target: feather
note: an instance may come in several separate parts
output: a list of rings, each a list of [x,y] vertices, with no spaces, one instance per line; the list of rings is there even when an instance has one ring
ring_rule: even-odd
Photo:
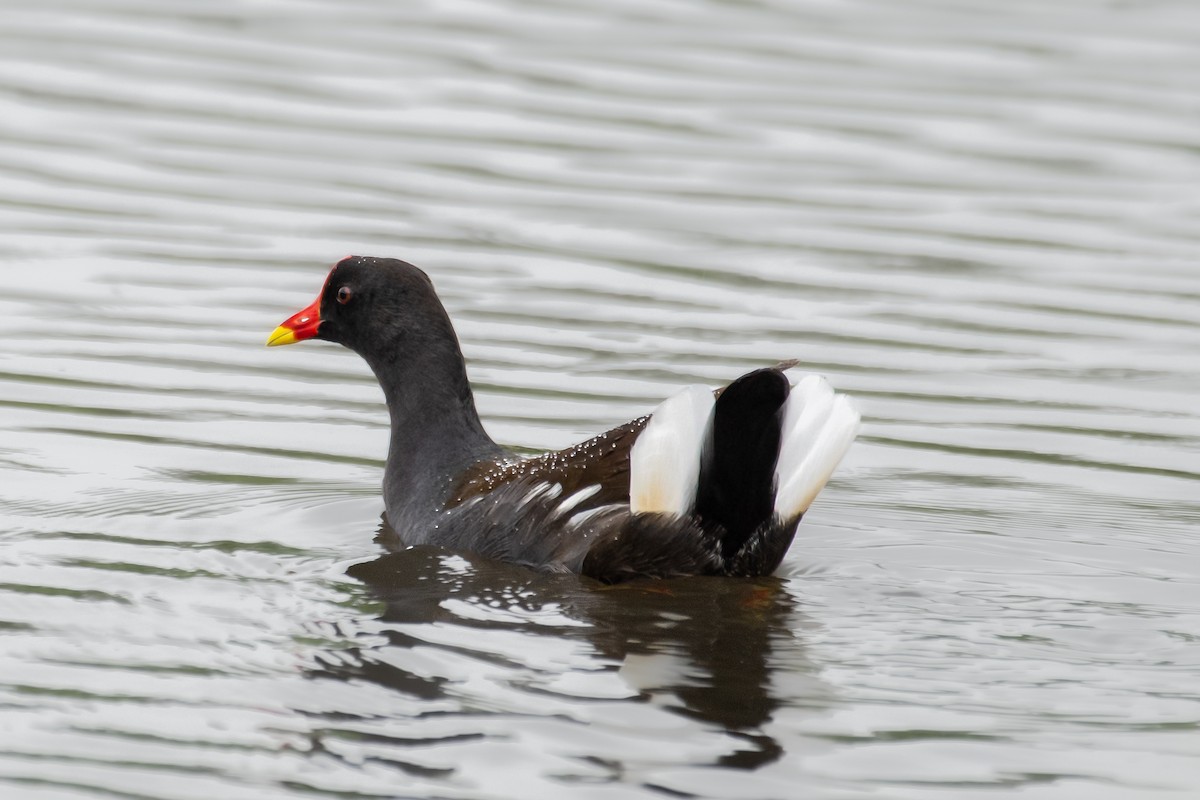
[[[712,390],[695,384],[664,401],[652,414],[650,420],[635,442],[630,453],[630,509],[633,514],[650,513],[681,515],[690,513],[694,504],[699,477],[702,451],[709,436],[714,400]]]
[[[782,442],[776,468],[777,492],[775,500],[775,513],[784,520],[796,519],[805,512],[829,479],[857,434],[860,422],[860,416],[847,396],[835,394],[829,383],[817,375],[810,375],[799,382],[793,389],[785,406],[782,427]]]

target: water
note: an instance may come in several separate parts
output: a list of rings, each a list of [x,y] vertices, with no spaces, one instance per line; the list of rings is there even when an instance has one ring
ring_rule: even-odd
[[[1191,4],[914,2],[672,3],[72,2],[4,3],[0,50],[0,790],[4,798],[618,797],[789,798],[1169,798],[1200,792],[1200,360],[1199,182],[1200,12]],[[530,450],[563,446],[639,414],[684,383],[721,383],[752,367],[795,356],[859,399],[865,432],[808,517],[777,579],[687,582],[601,589],[430,550],[385,557],[374,543],[387,424],[377,387],[358,358],[327,343],[266,350],[265,334],[316,293],[329,263],[351,252],[403,257],[429,269],[458,325],[488,428],[499,441]]]

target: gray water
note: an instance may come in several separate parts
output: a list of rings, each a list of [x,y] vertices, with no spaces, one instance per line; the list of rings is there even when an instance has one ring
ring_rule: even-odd
[[[2,798],[964,798],[1194,798],[1200,793],[1200,8],[1191,2],[975,1],[467,3],[8,0],[0,10],[0,791]],[[325,342],[266,350],[266,333],[314,296],[330,263],[350,252],[401,257],[427,268],[457,323],[487,427],[500,442],[532,451],[567,445],[644,412],[686,383],[719,385],[746,370],[794,356],[859,400],[864,433],[808,516],[777,579],[686,581],[605,589],[431,550],[383,557],[375,537],[387,421],[377,386],[358,357]]]

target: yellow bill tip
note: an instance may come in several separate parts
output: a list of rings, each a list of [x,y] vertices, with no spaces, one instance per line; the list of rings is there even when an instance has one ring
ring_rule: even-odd
[[[299,341],[296,337],[293,329],[281,325],[274,330],[268,338],[266,346],[277,346],[291,344]]]

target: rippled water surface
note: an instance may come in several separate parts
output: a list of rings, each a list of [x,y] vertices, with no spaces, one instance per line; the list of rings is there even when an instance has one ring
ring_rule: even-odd
[[[1142,3],[977,1],[475,3],[51,1],[0,4],[0,790],[2,798],[987,798],[1196,798],[1200,783],[1200,7],[1185,0]],[[324,342],[267,351],[265,334],[315,294],[330,263],[349,252],[405,257],[429,270],[458,325],[487,427],[500,442],[532,450],[566,445],[639,414],[685,383],[719,384],[751,368],[795,356],[860,400],[864,433],[805,522],[777,579],[683,581],[605,589],[433,550],[383,556],[375,542],[387,422],[376,383],[356,356]]]

